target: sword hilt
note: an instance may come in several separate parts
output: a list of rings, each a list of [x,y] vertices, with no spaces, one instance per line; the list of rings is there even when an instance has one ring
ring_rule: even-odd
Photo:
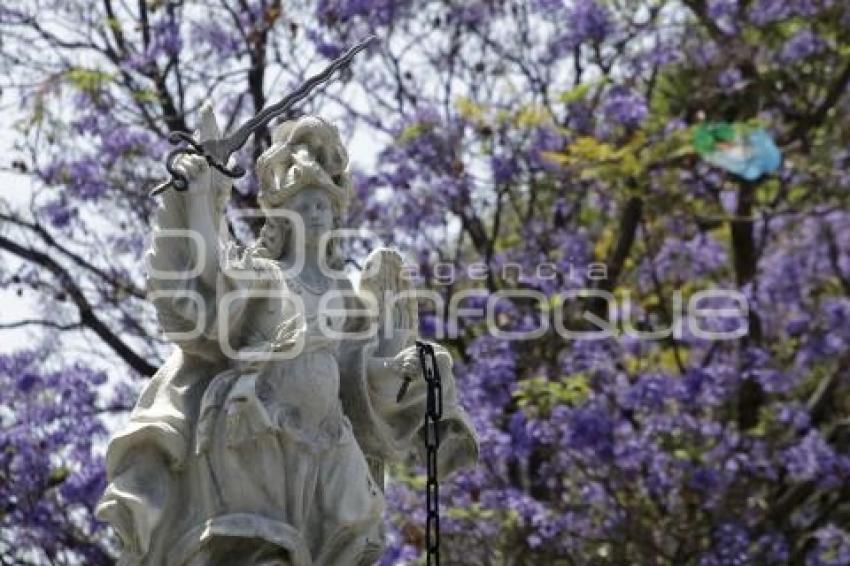
[[[207,152],[202,143],[197,142],[188,132],[172,132],[168,138],[169,143],[174,144],[185,142],[188,146],[174,149],[166,156],[166,168],[170,175],[170,179],[156,186],[151,192],[151,196],[155,196],[171,187],[180,192],[188,190],[188,178],[175,168],[176,159],[182,155],[199,155],[205,158],[208,164],[229,178],[240,178],[246,173],[245,169],[239,165],[229,168]]]

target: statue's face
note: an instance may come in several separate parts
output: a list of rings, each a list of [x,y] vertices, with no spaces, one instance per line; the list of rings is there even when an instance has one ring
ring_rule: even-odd
[[[261,234],[265,244],[272,256],[276,258],[283,252],[283,246],[284,240],[283,231],[283,219],[276,217],[270,217],[263,226]]]
[[[291,197],[287,207],[301,216],[304,224],[307,240],[315,241],[333,228],[333,212],[331,198],[326,189],[319,187],[306,187]]]

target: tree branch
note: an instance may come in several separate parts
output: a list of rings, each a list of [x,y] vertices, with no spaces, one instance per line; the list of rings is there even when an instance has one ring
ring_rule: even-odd
[[[72,277],[65,269],[52,258],[42,252],[26,248],[3,236],[0,236],[0,248],[21,258],[40,266],[53,274],[58,280],[78,309],[80,317],[80,324],[89,328],[131,367],[142,375],[151,376],[156,372],[156,368],[135,352],[96,315],[90,303]]]
[[[128,281],[119,281],[113,276],[102,269],[94,265],[84,258],[60,245],[50,233],[42,226],[27,222],[11,215],[0,213],[0,220],[4,220],[35,232],[47,245],[56,249],[82,267],[90,271],[116,288],[137,298],[145,299],[145,292]]]
[[[79,328],[83,325],[80,322],[64,324],[42,319],[23,319],[10,323],[0,323],[0,330],[5,330],[18,328],[26,326],[42,326],[49,327],[61,330],[70,330]]]

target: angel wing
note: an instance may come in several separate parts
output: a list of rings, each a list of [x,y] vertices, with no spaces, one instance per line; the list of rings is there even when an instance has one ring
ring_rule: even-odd
[[[418,336],[418,305],[415,294],[415,289],[404,275],[404,261],[400,253],[394,249],[381,247],[374,250],[366,257],[357,292],[365,301],[375,306],[378,314],[378,344],[375,355],[381,357],[391,358],[407,347],[413,345]],[[365,456],[373,477],[383,492],[385,473],[385,458],[377,453],[370,453],[367,449]]]
[[[341,397],[374,479],[383,489],[386,461],[403,459],[412,450],[417,453],[421,462],[425,462],[423,422],[428,396],[425,380],[414,380],[402,402],[397,396],[399,380],[372,381],[361,373],[364,363],[356,361],[363,351],[355,348],[341,361]],[[416,291],[406,274],[401,254],[392,248],[378,248],[367,257],[359,286],[360,295],[378,304],[380,316],[377,357],[392,357],[415,342],[418,335],[418,304]],[[438,453],[438,471],[443,476],[473,464],[478,458],[478,442],[470,419],[458,402],[451,355],[445,349],[437,347],[437,360],[442,378],[442,397],[443,417],[439,424],[441,443]]]
[[[378,331],[379,341],[377,355],[384,357],[392,357],[406,347],[413,345],[418,336],[419,323],[416,290],[404,273],[404,261],[402,255],[396,250],[389,248],[378,248],[370,253],[365,262],[359,288],[359,293],[370,297],[378,307],[379,319]]]

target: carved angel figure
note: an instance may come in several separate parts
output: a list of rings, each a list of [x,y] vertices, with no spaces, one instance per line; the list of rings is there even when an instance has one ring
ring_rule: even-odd
[[[272,146],[258,159],[259,196],[265,223],[255,244],[240,249],[219,226],[230,194],[230,182],[198,156],[184,156],[177,166],[190,181],[187,192],[165,192],[148,258],[150,295],[162,326],[178,346],[143,391],[127,423],[110,441],[107,454],[108,487],[96,512],[113,526],[123,543],[122,565],[362,565],[374,563],[383,551],[383,464],[421,449],[425,393],[415,348],[416,308],[409,295],[394,305],[391,328],[369,333],[376,320],[368,304],[388,304],[376,294],[404,289],[398,254],[386,248],[372,253],[358,294],[349,280],[329,273],[342,273],[338,240],[328,236],[340,225],[351,191],[347,154],[336,129],[318,117],[307,116],[275,127]],[[449,353],[439,349],[437,359],[443,379],[443,416],[438,464],[442,476],[477,460],[478,443],[468,418],[457,402]],[[221,135],[208,104],[201,111],[200,139]],[[402,402],[395,399],[403,378],[414,378]]]

